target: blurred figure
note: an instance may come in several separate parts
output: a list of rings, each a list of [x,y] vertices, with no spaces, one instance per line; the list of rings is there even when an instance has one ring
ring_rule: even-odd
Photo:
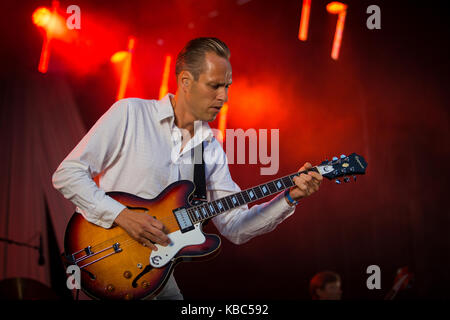
[[[310,294],[313,300],[341,300],[342,295],[341,284],[341,280],[340,275],[336,273],[331,271],[324,271],[316,274],[310,281]]]

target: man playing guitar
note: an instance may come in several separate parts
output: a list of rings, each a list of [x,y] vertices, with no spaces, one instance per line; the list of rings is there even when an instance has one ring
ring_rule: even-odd
[[[117,101],[96,123],[60,165],[53,176],[53,186],[77,206],[77,210],[87,221],[104,228],[119,226],[134,240],[154,251],[158,250],[156,245],[167,246],[171,243],[164,223],[148,213],[131,210],[105,193],[109,191],[123,191],[145,198],[155,198],[168,185],[179,180],[193,180],[193,149],[204,141],[205,173],[208,200],[217,199],[241,190],[231,178],[225,153],[219,142],[215,140],[208,122],[213,121],[228,98],[228,89],[232,82],[232,71],[229,59],[230,53],[226,44],[216,38],[199,38],[189,41],[177,57],[176,66],[177,91],[175,95],[169,94],[159,101],[130,98]],[[235,244],[241,244],[256,236],[269,232],[294,212],[297,201],[317,191],[323,176],[317,172],[310,171],[293,178],[295,185],[274,197],[271,201],[249,208],[246,204],[211,219],[220,233]],[[172,275],[156,299],[183,299]],[[311,164],[306,163],[299,171],[312,168]],[[99,176],[99,186],[92,179]]]

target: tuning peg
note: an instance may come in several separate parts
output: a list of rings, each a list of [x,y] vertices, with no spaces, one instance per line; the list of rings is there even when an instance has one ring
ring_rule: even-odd
[[[347,157],[343,154],[339,157],[342,159],[346,158]]]
[[[332,159],[332,161],[334,161],[338,160],[338,159],[335,155]]]
[[[345,183],[347,183],[351,180],[350,179],[349,177],[345,177],[344,180]]]
[[[358,180],[357,179],[357,178],[354,174],[353,177],[354,181]]]
[[[336,184],[341,184],[341,181],[338,179],[335,180]]]

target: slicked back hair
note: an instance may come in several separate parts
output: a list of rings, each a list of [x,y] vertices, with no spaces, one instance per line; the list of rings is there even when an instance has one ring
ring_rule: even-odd
[[[194,80],[198,81],[200,74],[204,71],[205,63],[205,56],[207,52],[212,52],[228,60],[230,57],[230,51],[226,44],[218,38],[210,37],[201,37],[190,40],[180,52],[177,57],[175,70],[176,78],[184,70],[189,71],[194,76]]]

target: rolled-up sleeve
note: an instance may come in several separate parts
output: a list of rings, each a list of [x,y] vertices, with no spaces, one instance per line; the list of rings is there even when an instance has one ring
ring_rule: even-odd
[[[221,214],[212,219],[213,222],[222,235],[235,244],[242,244],[259,235],[267,233],[275,229],[277,225],[293,214],[296,208],[288,205],[285,201],[283,191],[269,201],[258,205],[254,205],[249,209],[247,204],[228,211]],[[215,152],[219,155],[207,183],[207,191],[208,201],[215,200],[241,191],[240,187],[232,180],[229,170],[225,152],[220,146],[221,152]]]
[[[79,143],[62,162],[52,176],[52,180],[54,188],[61,192],[64,197],[74,203],[79,209],[84,217],[89,221],[105,228],[110,228],[118,214],[126,207],[110,197],[96,185],[92,179],[115,162],[121,154],[126,137],[129,112],[128,104],[126,100],[120,100],[113,105],[96,123],[83,138]]]

